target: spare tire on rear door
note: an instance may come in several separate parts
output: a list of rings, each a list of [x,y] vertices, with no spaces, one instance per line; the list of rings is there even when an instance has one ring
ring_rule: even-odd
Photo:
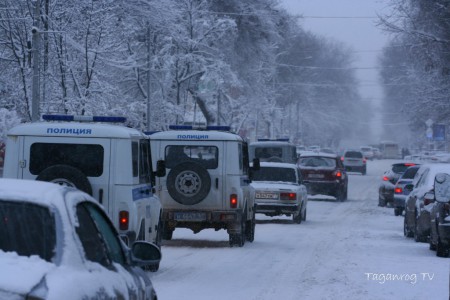
[[[205,199],[209,192],[211,187],[211,179],[207,170],[199,164],[194,162],[183,162],[172,168],[167,177],[167,184],[168,192],[173,199],[177,202],[184,205],[194,205],[199,203],[204,199]]]
[[[35,180],[51,182],[62,185],[74,187],[91,195],[92,195],[92,188],[90,183],[86,176],[78,169],[74,167],[67,165],[53,165],[43,170],[38,176]]]

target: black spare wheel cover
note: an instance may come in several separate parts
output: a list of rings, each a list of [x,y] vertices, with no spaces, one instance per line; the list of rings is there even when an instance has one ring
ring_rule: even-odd
[[[80,190],[92,195],[92,188],[90,183],[86,176],[78,169],[74,167],[67,165],[53,165],[43,170],[38,176],[36,180],[56,183],[61,185],[75,187]]]
[[[170,196],[178,203],[186,205],[192,205],[200,203],[209,193],[211,185],[211,180],[208,171],[202,166],[194,162],[183,162],[172,168],[167,177],[167,186]]]

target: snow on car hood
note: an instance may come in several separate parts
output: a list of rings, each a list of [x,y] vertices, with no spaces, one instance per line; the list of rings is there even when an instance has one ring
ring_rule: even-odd
[[[249,185],[257,190],[272,190],[276,189],[281,190],[290,190],[298,188],[298,184],[293,183],[281,182],[261,181],[257,181],[259,182],[253,182]]]
[[[0,275],[0,291],[4,291],[24,295],[29,292],[30,292],[33,287],[38,284],[45,275],[56,267],[55,265],[42,259],[38,256],[32,256],[28,257],[24,256],[20,256],[15,252],[5,252],[0,249],[0,264],[1,268]]]

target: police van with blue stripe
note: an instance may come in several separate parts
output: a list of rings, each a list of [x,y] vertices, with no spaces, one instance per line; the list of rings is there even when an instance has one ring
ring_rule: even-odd
[[[75,187],[91,195],[104,206],[122,238],[130,246],[135,240],[143,240],[160,245],[161,240],[160,219],[162,208],[161,203],[153,188],[156,176],[160,176],[165,172],[164,163],[159,161],[159,169],[153,172],[149,139],[146,135],[139,131],[122,125],[110,123],[125,122],[123,117],[104,117],[56,115],[43,115],[45,121],[18,125],[7,132],[6,153],[3,177],[47,181]],[[147,267],[154,272],[159,268],[159,264]]]
[[[211,228],[216,230],[225,229],[229,233],[229,245],[242,247],[246,241],[253,242],[255,231],[255,211],[253,197],[250,197],[249,178],[250,168],[247,142],[239,135],[229,132],[229,127],[223,126],[209,126],[205,128],[194,128],[190,126],[170,126],[171,130],[153,133],[150,136],[154,164],[158,160],[165,160],[166,175],[156,179],[156,189],[163,205],[163,239],[171,240],[175,228],[189,228],[195,233],[207,228]]]

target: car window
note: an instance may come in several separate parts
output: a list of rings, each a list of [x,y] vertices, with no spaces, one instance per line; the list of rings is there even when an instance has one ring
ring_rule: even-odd
[[[79,204],[76,209],[76,213],[78,220],[78,226],[76,227],[76,231],[83,247],[85,254],[86,258],[90,261],[96,262],[106,267],[112,267],[107,253],[107,249],[105,244],[100,237],[99,232],[96,225],[89,212],[85,205]]]
[[[125,258],[122,247],[119,240],[117,232],[115,231],[108,218],[99,208],[95,206],[91,203],[85,202],[87,203],[79,204],[86,207],[89,212],[91,217],[94,221],[101,237],[106,246],[108,251],[108,255],[111,260],[120,264],[125,264]]]
[[[411,165],[399,164],[395,164],[393,165],[392,166],[392,171],[396,173],[402,173],[406,171],[406,169]]]
[[[299,161],[298,163],[300,167],[320,167],[335,168],[336,166],[336,160],[332,158],[320,157],[300,157]]]
[[[0,249],[6,252],[16,252],[18,255],[25,256],[37,255],[43,259],[50,262],[54,255],[56,244],[56,227],[54,214],[50,212],[48,208],[40,205],[30,203],[11,201],[4,201],[0,201]]]
[[[363,154],[361,152],[357,151],[347,151],[344,156],[346,157],[353,158],[363,158]]]
[[[170,145],[165,148],[165,153],[166,167],[170,169],[174,167],[183,162],[195,162],[199,164],[208,169],[216,169],[218,166],[218,148],[215,146],[203,146],[191,145],[187,146],[179,145]]]
[[[416,173],[417,173],[418,167],[410,167],[407,169],[406,170],[402,176],[403,179],[413,179]]]
[[[150,183],[152,180],[150,163],[151,159],[150,152],[150,147],[149,140],[142,139],[140,142],[139,160],[140,164],[139,171],[139,175],[140,183]]]
[[[262,167],[258,170],[254,171],[252,180],[255,181],[273,181],[290,182],[297,183],[296,170],[291,168],[269,167]]]
[[[33,143],[30,148],[30,172],[34,175],[38,175],[45,169],[51,166],[61,164],[67,165],[80,169],[86,176],[93,177],[100,177],[103,173],[104,148],[100,145],[94,144],[74,144],[52,143]]]

